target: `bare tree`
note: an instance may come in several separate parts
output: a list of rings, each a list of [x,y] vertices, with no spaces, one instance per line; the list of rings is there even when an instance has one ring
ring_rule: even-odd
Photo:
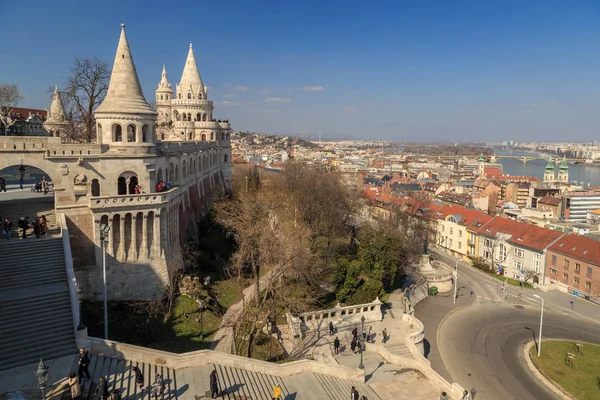
[[[14,109],[23,97],[20,93],[16,85],[2,84],[0,87],[0,122],[5,135],[7,135],[10,127],[16,123],[18,119],[11,116]]]
[[[93,115],[93,111],[100,105],[107,93],[110,77],[110,68],[108,63],[98,58],[89,59],[77,57],[74,61],[70,75],[67,79],[61,96],[65,106],[67,114],[73,116],[72,121],[74,130],[73,135],[80,135],[80,140],[86,142],[90,142],[93,138],[95,134],[95,121]]]

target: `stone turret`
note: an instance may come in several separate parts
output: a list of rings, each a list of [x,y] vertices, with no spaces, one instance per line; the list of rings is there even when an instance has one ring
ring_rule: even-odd
[[[162,75],[161,80],[158,85],[156,92],[156,109],[158,114],[158,118],[157,120],[159,125],[168,125],[171,120],[171,101],[174,93],[170,84],[168,78],[165,65],[163,65]]]
[[[98,143],[108,144],[110,148],[123,146],[134,147],[143,147],[152,146],[155,141],[155,135],[156,113],[144,98],[139,80],[125,32],[125,25],[121,24],[122,28],[106,97],[94,113],[96,119]]]
[[[559,169],[557,177],[557,181],[559,182],[566,183],[568,182],[568,166],[566,158],[566,156],[563,156],[563,158],[561,161],[559,165]]]
[[[177,99],[189,99],[206,100],[206,88],[203,83],[199,73],[192,46],[192,44],[190,44],[188,55],[186,61],[180,82],[177,86]]]
[[[554,182],[555,178],[555,164],[552,158],[553,157],[550,157],[545,167],[545,169],[543,181],[546,182]]]
[[[55,87],[52,102],[50,108],[48,112],[48,117],[44,123],[44,127],[52,136],[59,137],[65,132],[69,124],[68,120],[57,84]]]
[[[480,158],[479,156],[478,161],[477,174],[479,178],[485,178],[485,160],[483,156],[483,153],[480,153]]]

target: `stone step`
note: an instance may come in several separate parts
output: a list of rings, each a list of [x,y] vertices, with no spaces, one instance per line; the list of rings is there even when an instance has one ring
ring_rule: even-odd
[[[44,315],[34,315],[36,314],[24,315],[19,318],[12,318],[0,328],[0,343],[14,340],[7,335],[17,335],[22,336],[28,332],[22,328],[25,326],[31,324],[34,326],[38,326],[51,321],[52,325],[49,329],[62,325],[67,325],[72,329],[73,319],[65,311],[63,306],[61,309],[53,310]]]
[[[31,342],[26,345],[22,344],[15,352],[8,353],[3,351],[2,355],[0,355],[0,371],[17,367],[24,365],[38,362],[41,357],[48,360],[73,354],[76,350],[74,337],[69,341],[64,341],[64,335],[58,335],[49,337]]]
[[[68,292],[59,291],[44,294],[40,296],[40,295],[34,292],[31,293],[31,296],[23,297],[16,298],[14,297],[8,300],[0,301],[0,311],[6,310],[7,312],[14,309],[17,309],[23,306],[40,305],[40,306],[50,302],[57,301],[61,301],[65,299],[70,299]]]

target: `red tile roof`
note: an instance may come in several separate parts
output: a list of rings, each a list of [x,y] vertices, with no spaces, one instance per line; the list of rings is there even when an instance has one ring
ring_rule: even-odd
[[[503,217],[496,217],[477,231],[483,236],[493,238],[499,233],[508,234],[510,237],[507,242],[517,246],[524,247],[539,251],[543,250],[560,237],[564,233],[545,228],[538,227],[534,225],[516,221]]]
[[[566,256],[575,258],[600,267],[600,242],[586,237],[575,234],[569,234],[564,236],[551,246],[550,246],[549,250]]]
[[[537,201],[538,203],[545,204],[553,206],[559,206],[562,201],[562,198],[560,197],[548,196],[544,196]]]

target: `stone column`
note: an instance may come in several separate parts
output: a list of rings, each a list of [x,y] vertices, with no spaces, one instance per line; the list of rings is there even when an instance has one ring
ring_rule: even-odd
[[[94,222],[94,226],[95,250],[95,256],[96,264],[98,265],[102,265],[102,242],[100,238],[100,228],[101,220],[99,219],[95,219]],[[107,250],[108,252],[108,247]]]
[[[129,257],[131,261],[137,261],[138,257],[137,250],[137,214],[132,214],[131,222],[131,232],[132,230],[131,239],[130,252],[129,250],[130,257]]]
[[[134,126],[136,126],[136,143],[143,143],[143,125],[138,123]]]
[[[113,222],[114,220],[112,215],[110,216],[109,217],[109,225],[111,229],[109,231],[109,242],[107,246],[107,254],[114,256],[114,229]]]
[[[125,262],[126,260],[125,238],[125,216],[121,214],[120,219],[120,237],[118,247],[117,258],[119,262]]]
[[[148,215],[144,213],[142,216],[142,239],[140,249],[139,258],[147,258],[148,252],[147,223],[147,219]]]
[[[154,216],[154,228],[153,232],[154,236],[152,250],[151,248],[151,253],[152,257],[160,258],[163,248],[163,244],[161,240],[161,221],[166,212],[157,212]]]

